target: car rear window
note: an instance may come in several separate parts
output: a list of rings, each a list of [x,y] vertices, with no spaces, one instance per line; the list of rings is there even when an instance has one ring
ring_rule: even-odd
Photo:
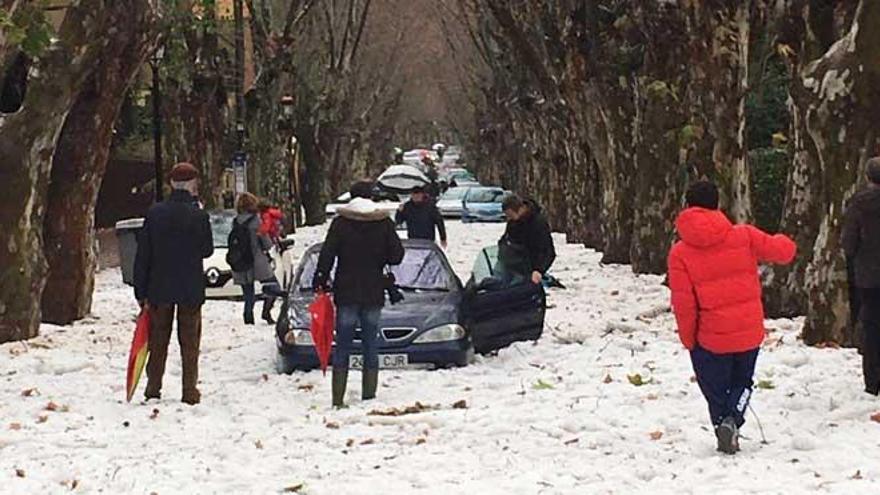
[[[427,248],[410,248],[406,249],[403,261],[400,265],[389,267],[389,271],[394,274],[397,285],[404,289],[419,290],[449,290],[454,286],[452,273],[443,262],[442,256],[438,251]],[[298,282],[300,290],[310,290],[317,264],[319,252],[312,252],[304,257],[302,264],[302,270]],[[332,270],[331,280],[335,277],[336,265]]]

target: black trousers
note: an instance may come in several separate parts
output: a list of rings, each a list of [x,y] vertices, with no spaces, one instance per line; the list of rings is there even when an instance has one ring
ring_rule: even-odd
[[[880,288],[859,289],[860,309],[860,318],[862,325],[864,338],[863,349],[863,372],[866,391],[876,395],[880,392]]]

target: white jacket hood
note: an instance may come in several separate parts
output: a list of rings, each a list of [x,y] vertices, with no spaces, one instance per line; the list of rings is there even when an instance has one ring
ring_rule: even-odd
[[[382,210],[377,203],[369,199],[361,198],[354,198],[347,204],[338,208],[337,213],[342,217],[358,221],[377,221],[390,218],[390,212]]]

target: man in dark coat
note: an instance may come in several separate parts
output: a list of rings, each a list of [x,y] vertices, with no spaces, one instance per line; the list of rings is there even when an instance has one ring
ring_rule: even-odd
[[[880,393],[880,157],[873,157],[867,163],[868,187],[855,195],[852,199],[846,212],[842,236],[842,242],[847,260],[853,274],[853,285],[849,288],[858,293],[855,299],[860,302],[859,314],[864,333],[863,358],[863,370],[866,392],[876,396]]]
[[[410,239],[436,240],[436,232],[439,232],[442,248],[447,248],[447,237],[444,220],[436,204],[428,195],[422,187],[413,188],[410,200],[401,205],[396,215],[396,224],[406,223],[408,235]]]
[[[334,407],[343,407],[351,351],[355,330],[359,326],[363,358],[362,395],[364,400],[374,399],[378,382],[378,325],[385,299],[385,290],[389,283],[384,271],[386,266],[401,264],[404,254],[404,249],[387,212],[381,210],[378,204],[372,201],[372,182],[360,181],[351,187],[352,201],[337,211],[338,215],[332,222],[321,250],[313,282],[316,291],[329,289],[334,262],[336,267],[332,288],[337,309],[336,330],[336,345],[333,356],[332,385],[332,399]]]
[[[205,299],[205,286],[203,260],[213,254],[213,241],[208,214],[199,208],[194,196],[198,189],[198,170],[190,164],[182,163],[174,166],[170,176],[173,191],[168,199],[151,207],[139,236],[135,265],[135,295],[140,304],[150,312],[151,324],[147,370],[148,382],[145,393],[147,399],[160,398],[168,346],[176,309],[182,362],[183,402],[192,405],[200,403],[200,394],[197,387],[199,350],[201,330],[201,308]]]
[[[505,233],[499,243],[499,256],[503,258],[510,252],[515,252],[522,260],[520,268],[514,270],[529,278],[535,284],[541,283],[543,277],[548,271],[555,259],[556,255],[550,227],[540,207],[534,200],[524,199],[516,195],[510,195],[503,201],[502,208],[508,221]]]

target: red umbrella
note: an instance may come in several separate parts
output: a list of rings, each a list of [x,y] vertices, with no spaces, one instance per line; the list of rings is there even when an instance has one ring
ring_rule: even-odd
[[[148,347],[150,328],[150,315],[148,309],[143,309],[137,320],[136,326],[131,346],[126,379],[126,398],[129,403],[136,389],[146,361],[149,351]]]
[[[325,374],[329,361],[333,340],[333,336],[335,325],[335,308],[332,300],[329,294],[325,292],[318,292],[316,299],[310,304],[309,309],[311,320],[311,334],[323,373]]]

